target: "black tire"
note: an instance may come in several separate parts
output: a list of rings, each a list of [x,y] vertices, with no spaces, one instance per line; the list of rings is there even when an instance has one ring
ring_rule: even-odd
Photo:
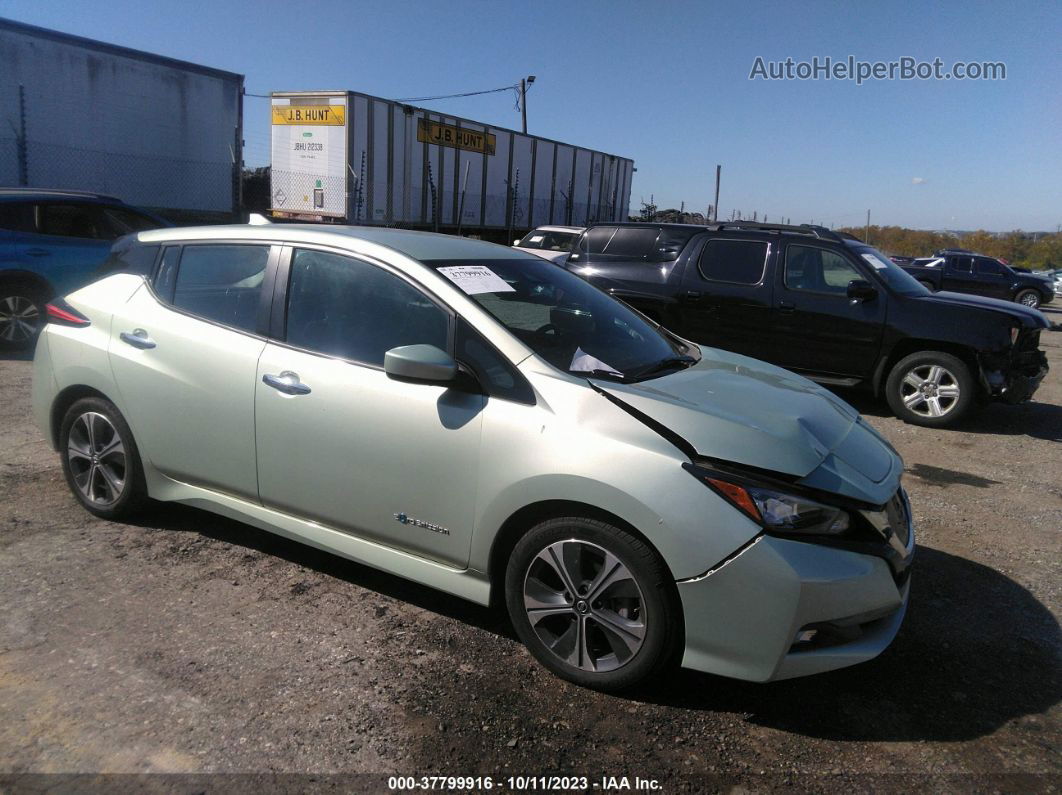
[[[1038,291],[1034,289],[1026,289],[1018,292],[1014,297],[1015,302],[1034,309],[1038,309],[1042,302],[1042,297]]]
[[[938,351],[922,351],[910,355],[896,363],[890,372],[886,384],[886,398],[895,416],[908,423],[928,427],[945,427],[959,421],[976,403],[977,387],[968,367],[962,360],[951,354]],[[932,388],[935,373],[931,368],[940,368],[945,375],[936,378],[936,389]],[[941,413],[935,416],[934,402]],[[922,395],[921,401],[914,397],[917,392]],[[922,381],[921,388],[915,385],[914,381]]]
[[[23,350],[32,349],[45,323],[45,307],[47,300],[39,287],[19,281],[14,281],[0,284],[0,350]]]
[[[61,423],[59,439],[63,471],[71,491],[86,510],[101,518],[119,520],[135,515],[147,501],[147,489],[139,453],[128,425],[116,407],[110,401],[100,398],[90,397],[78,400],[68,409]],[[111,447],[115,437],[120,442],[121,451]],[[108,499],[116,490],[116,499]]]
[[[929,281],[925,280],[918,280],[920,284],[926,288],[929,292],[935,292],[935,287],[933,283]]]
[[[505,574],[505,602],[517,635],[539,662],[558,676],[582,686],[604,691],[616,691],[634,686],[674,665],[682,630],[681,607],[666,565],[655,550],[633,534],[603,522],[580,517],[565,517],[542,522],[531,529],[516,543]],[[569,593],[557,567],[543,562],[552,545],[558,545],[566,562],[585,576],[577,583],[570,579],[577,593]],[[525,598],[525,586],[551,606],[549,614],[532,624]],[[594,582],[617,561],[619,579],[582,599],[579,588]],[[573,656],[585,663],[581,666],[568,661]],[[625,635],[615,630],[626,627],[634,631]],[[575,638],[586,638],[582,645]]]

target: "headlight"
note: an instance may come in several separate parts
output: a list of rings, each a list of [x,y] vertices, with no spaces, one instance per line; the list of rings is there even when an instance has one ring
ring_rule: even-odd
[[[842,509],[820,503],[808,498],[750,485],[743,485],[726,480],[705,472],[697,472],[691,469],[692,473],[736,507],[771,532],[782,534],[834,535],[846,532],[850,526],[850,515]]]

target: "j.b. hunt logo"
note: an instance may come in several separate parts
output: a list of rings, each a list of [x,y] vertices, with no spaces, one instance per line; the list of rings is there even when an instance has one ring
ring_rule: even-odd
[[[795,61],[790,57],[783,60],[768,61],[757,55],[749,74],[749,80],[854,80],[858,86],[872,80],[1006,80],[1007,71],[1005,62],[973,61],[969,62],[957,61],[948,69],[941,58],[937,57],[930,61],[920,61],[911,55],[890,61],[862,61],[851,55],[844,59],[814,56],[810,61]]]
[[[446,528],[439,525],[427,522],[411,517],[404,513],[396,513],[394,516],[395,520],[404,525],[410,525],[421,528],[444,535],[450,535],[450,531]]]

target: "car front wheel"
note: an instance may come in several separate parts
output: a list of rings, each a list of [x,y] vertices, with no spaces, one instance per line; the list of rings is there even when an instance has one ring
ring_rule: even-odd
[[[582,686],[611,691],[632,687],[672,664],[681,630],[681,609],[665,564],[654,549],[633,534],[603,522],[577,517],[548,520],[532,528],[516,545],[506,571],[505,591],[507,608],[517,634],[539,662],[559,676]]]
[[[133,515],[146,501],[147,493],[142,466],[131,431],[117,408],[107,400],[91,397],[76,401],[67,411],[60,426],[60,446],[64,475],[73,494],[89,512],[106,519],[117,520]]]
[[[975,398],[975,385],[967,365],[955,355],[937,351],[925,351],[906,356],[891,369],[886,385],[887,401],[897,417],[908,423],[930,427],[942,427],[955,423],[970,410]]]
[[[1041,305],[1041,295],[1035,290],[1029,289],[1022,291],[1015,296],[1015,301],[1027,307],[1036,309]]]

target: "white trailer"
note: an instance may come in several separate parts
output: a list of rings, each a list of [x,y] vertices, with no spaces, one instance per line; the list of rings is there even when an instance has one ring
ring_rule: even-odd
[[[275,217],[446,230],[524,230],[545,224],[585,225],[597,221],[626,221],[634,166],[633,160],[350,91],[313,92],[273,92],[272,99],[271,211]]]
[[[167,210],[207,211],[227,215],[239,209],[239,167],[242,157],[242,75],[16,22],[0,18],[0,185],[83,190],[115,195],[132,204]]]

